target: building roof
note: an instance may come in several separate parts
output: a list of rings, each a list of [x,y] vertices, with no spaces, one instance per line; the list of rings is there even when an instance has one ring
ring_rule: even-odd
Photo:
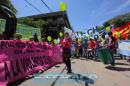
[[[65,15],[66,17],[67,13],[66,15],[66,11],[58,11],[56,12],[48,13],[35,15],[29,16],[26,17],[33,18],[45,18],[56,17]]]
[[[69,27],[68,28],[72,29],[68,18],[67,13],[66,11],[59,11],[55,12],[49,13],[34,15],[30,16],[27,16],[27,18],[40,19],[44,19],[44,20],[56,17],[62,17],[66,19],[64,20],[66,20]],[[24,18],[26,18],[25,16]]]

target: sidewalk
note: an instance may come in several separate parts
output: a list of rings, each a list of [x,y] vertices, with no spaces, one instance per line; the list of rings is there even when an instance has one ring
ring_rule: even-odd
[[[114,67],[109,66],[105,65],[100,62],[96,62],[91,60],[87,60],[83,58],[79,59],[72,59],[71,64],[72,62],[72,66],[73,74],[68,75],[67,73],[66,75],[66,68],[64,64],[59,64],[46,71],[45,72],[38,75],[33,78],[26,80],[20,81],[16,83],[11,85],[12,86],[129,86],[130,84],[130,63],[129,63],[125,60],[116,60],[116,66]]]

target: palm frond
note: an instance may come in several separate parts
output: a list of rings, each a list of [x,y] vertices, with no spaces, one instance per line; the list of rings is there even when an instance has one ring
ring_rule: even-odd
[[[10,0],[0,0],[0,3],[2,3],[6,5],[16,14],[17,12],[16,8],[13,6]]]

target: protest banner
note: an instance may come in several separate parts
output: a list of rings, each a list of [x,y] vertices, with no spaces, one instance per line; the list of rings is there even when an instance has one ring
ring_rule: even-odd
[[[10,40],[1,40],[0,43],[0,86],[6,86],[8,83],[16,81],[27,76],[28,75],[40,70],[44,70],[43,71],[55,65],[56,64],[61,63],[62,61],[61,55],[61,51],[60,47],[59,47],[55,45],[51,45],[40,42],[37,43],[33,42]]]
[[[119,44],[119,50],[120,54],[128,56],[130,56],[130,40],[122,40],[124,41],[120,41]]]

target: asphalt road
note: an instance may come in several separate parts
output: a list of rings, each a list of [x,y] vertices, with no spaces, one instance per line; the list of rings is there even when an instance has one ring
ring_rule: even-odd
[[[116,66],[114,67],[109,66],[111,65],[104,65],[103,63],[94,61],[93,60],[89,60],[82,58],[78,58],[80,59],[72,59],[71,61],[73,73],[71,74],[66,74],[66,66],[63,64],[59,64],[55,66],[44,72],[38,73],[33,76],[36,76],[32,78],[32,77],[21,80],[16,82],[12,84],[9,85],[12,86],[130,86],[130,62],[128,62],[125,60],[116,59]]]

